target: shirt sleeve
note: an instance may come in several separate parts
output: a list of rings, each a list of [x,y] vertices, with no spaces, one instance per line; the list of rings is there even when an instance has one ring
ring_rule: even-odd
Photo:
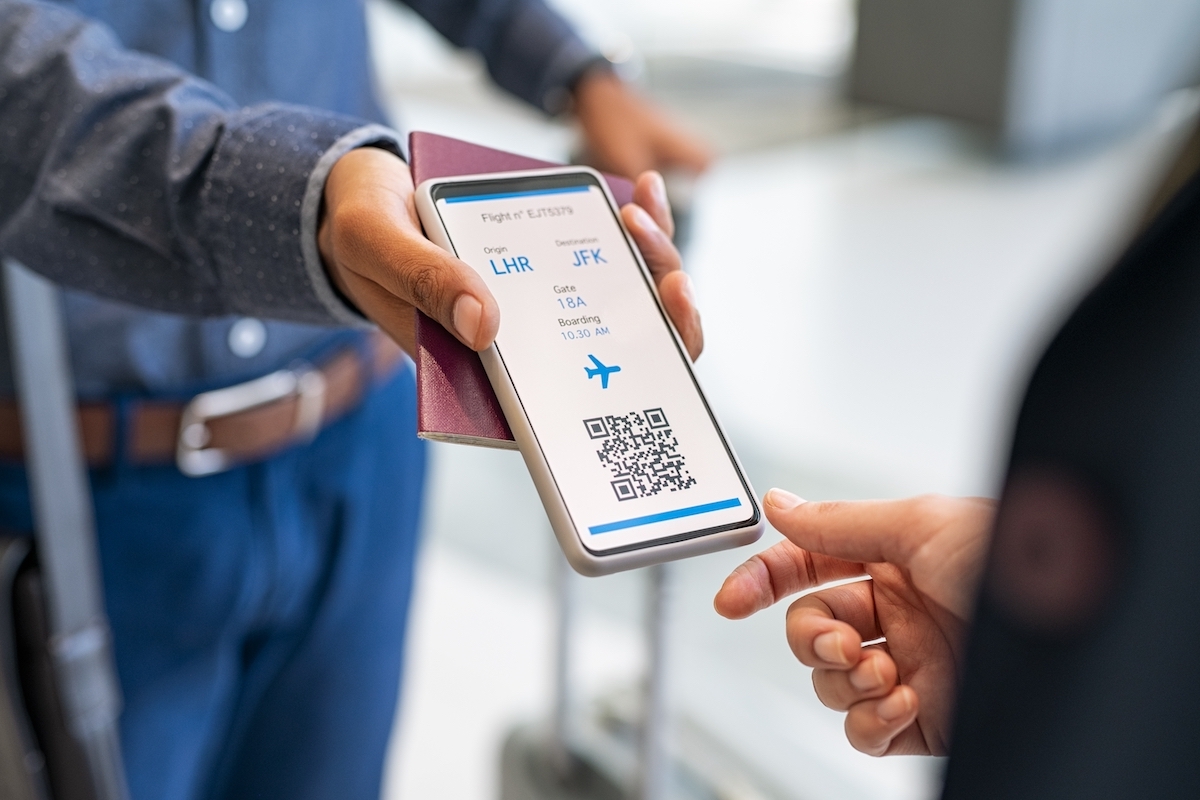
[[[493,79],[502,87],[530,103],[551,113],[557,113],[565,109],[572,83],[589,67],[606,62],[596,49],[584,41],[563,17],[540,0],[406,0],[404,1],[453,44],[475,50],[483,56]]]
[[[363,318],[336,293],[325,273],[316,247],[316,229],[325,179],[337,158],[354,147],[375,144],[401,154],[401,140],[396,132],[352,118],[298,106],[270,104],[241,108],[214,87],[157,58],[125,50],[107,28],[51,3],[0,1],[0,251],[63,285],[165,311],[203,316],[242,314],[321,324],[365,324]]]

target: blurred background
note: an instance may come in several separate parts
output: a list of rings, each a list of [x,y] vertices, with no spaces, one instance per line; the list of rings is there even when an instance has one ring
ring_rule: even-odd
[[[670,190],[684,225],[681,243],[704,316],[707,346],[697,370],[758,491],[781,485],[810,499],[892,497],[924,492],[995,495],[1014,409],[1032,361],[1068,310],[1104,270],[1137,226],[1143,205],[1195,119],[1200,2],[1185,0],[556,0],[557,4],[632,82],[713,145],[721,157],[699,181],[670,175]],[[501,749],[515,728],[544,725],[552,699],[556,545],[519,455],[437,443],[400,713],[393,741],[385,797],[481,800],[501,797]],[[840,715],[823,709],[783,639],[783,606],[736,624],[716,617],[710,599],[733,566],[779,537],[770,530],[759,547],[689,560],[674,567],[668,631],[672,750],[680,766],[671,796],[730,800],[836,798],[903,800],[935,796],[942,764],[937,759],[871,759],[844,742]],[[491,87],[479,60],[448,48],[413,15],[391,2],[367,2],[382,96],[398,127],[440,133],[551,160],[568,161],[577,143],[571,125],[528,109]],[[572,631],[572,729],[584,749],[630,737],[644,665],[645,575],[575,580],[579,614]]]

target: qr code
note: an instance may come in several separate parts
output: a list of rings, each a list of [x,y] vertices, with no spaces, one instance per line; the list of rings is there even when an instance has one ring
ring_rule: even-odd
[[[683,491],[695,485],[697,481],[688,471],[677,440],[662,409],[658,408],[622,415],[611,415],[583,420],[590,439],[601,442],[596,455],[613,477],[611,485],[619,501],[653,496],[665,491]]]

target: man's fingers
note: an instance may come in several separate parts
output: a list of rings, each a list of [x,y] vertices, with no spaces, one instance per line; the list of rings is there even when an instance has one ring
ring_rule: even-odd
[[[916,720],[919,709],[918,695],[910,686],[900,685],[882,698],[863,701],[851,707],[846,717],[845,728],[847,739],[854,748],[869,755],[882,756],[894,751],[893,745]],[[911,746],[906,746],[905,751],[912,750]]]
[[[667,195],[665,181],[659,172],[651,170],[640,174],[635,182],[633,198],[633,202],[647,212],[667,237],[673,239],[675,231],[674,223]]]
[[[658,283],[658,289],[664,308],[678,331],[692,361],[698,359],[704,348],[704,338],[701,318],[696,306],[690,277],[681,270],[666,274]]]
[[[499,328],[500,316],[498,305],[484,282],[471,267],[433,245],[420,241],[409,248],[409,257],[392,269],[396,275],[395,283],[389,288],[450,330],[465,344],[475,350],[482,350],[492,343]],[[388,264],[381,264],[380,269],[385,275],[389,274]]]
[[[673,126],[670,122],[660,118],[655,128],[654,143],[657,164],[661,167],[672,167],[690,172],[697,175],[707,170],[711,165],[714,159],[713,151],[706,143]]]
[[[331,171],[325,186],[325,212],[319,235],[320,252],[336,285],[361,307],[371,293],[366,287],[372,283],[402,303],[373,303],[384,314],[407,303],[427,313],[475,350],[489,346],[499,327],[499,308],[481,277],[466,264],[429,242],[421,231],[412,203],[413,185],[407,165],[396,156],[378,148],[361,148],[342,156]],[[385,328],[401,326],[401,322],[372,317]]]
[[[621,208],[622,218],[634,239],[656,281],[660,281],[663,275],[682,269],[682,259],[672,240],[658,223],[646,210],[636,203],[630,203]]]
[[[815,692],[822,703],[833,710],[846,711],[856,704],[865,700],[880,698],[886,695],[895,687],[897,680],[897,668],[890,656],[880,647],[864,648],[862,657],[858,664],[849,670],[815,668],[812,675]]]
[[[329,220],[333,236],[332,249],[337,265],[377,285],[385,291],[421,310],[439,322],[473,349],[482,349],[491,343],[499,326],[499,309],[487,286],[472,268],[428,241],[402,214],[402,209],[370,203],[368,196],[341,205]]]
[[[691,280],[681,269],[682,263],[679,252],[659,223],[640,205],[632,202],[621,209],[622,217],[644,258],[658,288],[664,307],[682,338],[691,358],[695,360],[703,349],[703,336],[699,313],[695,306]],[[646,173],[638,186],[648,186],[642,190],[648,197],[653,194],[651,175],[657,177],[656,173]],[[669,211],[664,200],[659,204],[659,210],[669,222]]]
[[[712,150],[700,142],[689,138],[682,140],[673,140],[667,143],[664,149],[663,161],[696,174],[704,172],[710,167],[714,159]]]
[[[770,606],[785,597],[836,580],[863,575],[862,565],[807,552],[789,541],[783,541],[754,556],[734,570],[725,581],[714,600],[714,606],[718,613],[730,619],[741,619]]]
[[[406,352],[413,355],[416,351],[416,311],[412,305],[398,298],[378,285],[355,274],[350,274],[345,286],[341,289],[347,296],[352,297],[359,310],[371,319],[376,321],[380,328]]]

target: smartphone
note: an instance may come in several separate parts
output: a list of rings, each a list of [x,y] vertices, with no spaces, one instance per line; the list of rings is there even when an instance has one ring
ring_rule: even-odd
[[[587,167],[565,167],[509,173],[430,179],[417,188],[417,210],[428,237],[479,272],[497,300],[502,315],[497,339],[480,356],[567,560],[582,575],[601,575],[756,542],[762,532],[762,514],[753,491],[694,374],[684,346],[662,306],[649,270],[625,228],[603,176]]]

